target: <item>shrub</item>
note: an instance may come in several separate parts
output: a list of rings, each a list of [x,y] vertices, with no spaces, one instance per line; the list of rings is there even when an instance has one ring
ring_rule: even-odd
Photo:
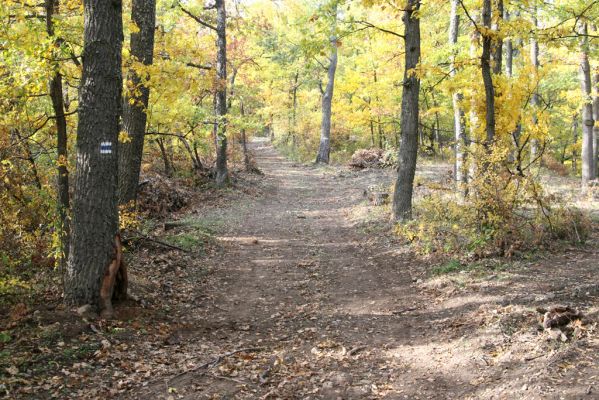
[[[558,240],[574,243],[582,243],[588,238],[590,230],[590,220],[579,210],[567,207],[554,196],[546,195],[533,176],[523,176],[498,167],[500,163],[493,159],[488,163],[479,163],[481,171],[470,181],[468,197],[461,199],[452,194],[430,194],[416,204],[414,221],[397,226],[397,233],[412,243],[420,253],[427,254],[434,253],[448,255],[464,255],[476,258],[494,256],[512,257],[516,252],[534,249],[540,246],[550,246]]]

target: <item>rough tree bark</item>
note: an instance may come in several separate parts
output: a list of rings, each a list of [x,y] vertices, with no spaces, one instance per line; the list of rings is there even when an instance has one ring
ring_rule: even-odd
[[[331,129],[332,103],[334,88],[334,82],[338,58],[337,39],[334,32],[330,39],[331,47],[331,54],[329,60],[327,75],[327,84],[322,97],[322,109],[321,132],[319,148],[315,163],[321,163],[328,164],[329,160],[331,143],[330,144]],[[334,21],[334,27],[336,26],[337,14],[337,6],[335,2],[333,7]]]
[[[122,1],[84,0],[84,29],[83,68],[79,96],[79,117],[77,135],[77,156],[70,251],[65,279],[65,303],[73,305],[90,304],[100,307],[102,303],[101,288],[110,267],[118,257],[119,248],[115,244],[118,232],[118,211],[117,207],[118,153],[117,145],[122,98],[121,52],[122,48]]]
[[[126,93],[123,103],[123,128],[131,141],[119,143],[119,204],[125,204],[136,200],[142,159],[147,118],[147,108],[149,100],[150,90],[144,83],[146,76],[141,76],[134,68],[130,68],[127,75],[127,86],[131,92]],[[133,0],[132,5],[131,18],[134,24],[138,27],[139,31],[131,33],[130,52],[133,59],[140,62],[144,65],[152,65],[153,59],[156,4],[155,0]]]
[[[227,123],[226,119],[227,107],[227,77],[226,26],[226,15],[225,0],[216,0],[215,5],[217,12],[216,26],[217,40],[217,57],[216,68],[218,83],[216,94],[215,108],[217,121],[216,122],[217,131],[216,134],[216,140],[217,144],[216,149],[216,181],[217,185],[221,186],[227,183],[229,179],[227,163],[227,146],[226,127]]]
[[[454,174],[457,190],[462,193],[465,192],[468,179],[468,175],[466,170],[465,157],[465,147],[467,143],[465,124],[465,115],[461,105],[463,98],[462,92],[454,92],[452,96],[454,116],[455,152],[455,159]],[[457,74],[455,63],[459,30],[459,13],[458,15],[459,0],[451,0],[450,28],[449,29],[449,42],[453,49],[450,66],[450,76],[453,77]]]
[[[581,38],[580,71],[580,78],[581,86],[584,102],[582,108],[582,150],[581,154],[582,170],[582,187],[584,191],[587,188],[589,181],[596,178],[596,171],[593,170],[593,127],[594,127],[592,94],[591,79],[591,74],[589,60],[589,55],[588,28],[586,22],[581,22],[580,30]]]
[[[65,113],[62,77],[57,64],[49,83],[49,90],[55,118],[57,141],[57,155],[58,159],[57,166],[57,182],[58,212],[60,223],[60,230],[59,234],[60,238],[61,266],[64,271],[68,257],[69,243],[69,230],[68,211],[70,206],[69,189],[69,179],[67,163],[68,158],[67,135],[67,123]],[[55,37],[53,18],[59,11],[59,0],[46,0],[45,4],[46,12],[46,29],[49,37],[54,38],[54,43],[57,48],[60,44],[60,39]]]
[[[395,186],[393,202],[393,215],[396,220],[407,220],[412,218],[412,206],[413,184],[416,166],[418,146],[418,126],[420,81],[414,71],[420,60],[421,47],[420,32],[420,22],[418,14],[420,6],[420,0],[409,0],[403,16],[405,29],[404,33],[405,49],[405,64],[401,112],[401,142],[398,159],[398,174]]]

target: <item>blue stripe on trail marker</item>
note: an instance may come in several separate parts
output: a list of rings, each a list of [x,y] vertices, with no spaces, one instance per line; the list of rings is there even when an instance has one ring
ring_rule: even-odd
[[[100,153],[103,154],[111,154],[112,152],[112,142],[101,142],[100,145]]]

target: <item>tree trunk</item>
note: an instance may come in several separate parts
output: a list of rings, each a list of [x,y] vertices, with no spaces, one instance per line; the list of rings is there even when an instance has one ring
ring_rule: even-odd
[[[371,147],[373,147],[374,148],[376,144],[374,130],[374,122],[371,118],[369,123],[371,136]]]
[[[594,129],[593,110],[593,103],[591,99],[592,92],[591,83],[591,74],[589,60],[589,46],[587,34],[588,30],[586,23],[581,23],[581,32],[582,37],[581,42],[580,81],[584,102],[582,108],[582,152],[581,156],[582,166],[582,187],[584,191],[588,185],[589,181],[595,179],[597,173],[593,169],[594,164],[593,161],[593,133]]]
[[[107,307],[101,292],[104,279],[117,259],[119,250],[115,243],[119,227],[117,202],[118,178],[118,137],[122,98],[121,52],[122,48],[122,5],[120,1],[84,0],[84,29],[83,68],[79,96],[79,117],[77,135],[77,158],[71,243],[65,281],[65,303],[73,305],[89,304]]]
[[[299,87],[298,82],[299,78],[299,74],[297,71],[294,76],[294,79],[292,91],[292,110],[290,131],[292,136],[292,145],[295,150],[297,140],[296,138],[297,112],[297,104],[298,106],[297,97],[297,92]]]
[[[217,11],[217,22],[216,26],[217,38],[217,56],[216,69],[218,82],[218,86],[216,92],[215,110],[217,119],[216,124],[217,129],[216,136],[216,185],[221,186],[227,183],[229,179],[227,163],[227,145],[226,128],[227,122],[226,118],[227,108],[227,90],[226,86],[227,78],[226,23],[226,17],[225,0],[216,0],[215,4]]]
[[[505,43],[505,72],[508,77],[513,77],[513,54],[514,52],[513,47],[513,43],[511,38],[506,38]],[[509,11],[505,10],[504,13],[504,20],[509,21],[510,17]]]
[[[56,124],[57,148],[57,189],[59,225],[60,254],[61,253],[60,265],[63,272],[66,268],[66,262],[68,258],[69,223],[68,218],[68,211],[70,206],[69,191],[68,160],[67,123],[65,113],[62,78],[57,65],[55,68],[54,73],[50,80],[49,88]],[[45,4],[46,12],[46,29],[48,34],[51,39],[55,35],[54,31],[53,16],[59,12],[59,0],[46,0]],[[54,37],[54,46],[59,47],[59,39]]]
[[[515,162],[517,171],[522,174],[521,152],[520,145],[520,138],[522,126],[520,119],[511,135],[514,148],[511,149],[508,158],[508,162]],[[514,50],[512,38],[508,38],[505,42],[505,73],[508,78],[513,78],[513,64]],[[505,10],[504,13],[504,20],[509,22],[510,16],[509,12]]]
[[[125,204],[136,200],[142,159],[147,118],[147,108],[149,100],[150,90],[144,82],[148,77],[139,75],[135,68],[129,68],[126,85],[129,89],[124,98],[123,105],[123,129],[128,135],[129,141],[119,143],[119,204]],[[132,59],[146,65],[151,65],[153,61],[156,4],[155,0],[133,0],[131,15],[132,22],[139,28],[139,32],[131,32],[130,51]]]
[[[247,147],[247,143],[246,128],[242,126],[241,133],[241,138],[243,154],[244,162],[244,167],[245,171],[250,171],[251,169],[249,154]],[[242,120],[245,119],[245,112],[243,100],[240,103],[240,115],[242,118]]]
[[[30,147],[29,140],[24,140],[20,133],[19,129],[11,129],[12,134],[16,140],[14,141],[20,144],[24,152],[24,159],[29,163],[33,179],[33,183],[38,190],[42,190],[42,184],[39,175],[35,159]]]
[[[495,41],[493,48],[493,52],[492,56],[493,60],[493,73],[498,75],[502,73],[503,42],[500,38]],[[496,0],[497,16],[497,20],[493,25],[493,29],[495,32],[499,32],[501,28],[500,26],[500,22],[503,18],[504,8],[503,0]]]
[[[486,134],[485,147],[489,152],[494,140],[495,134],[495,92],[491,72],[491,64],[492,38],[486,32],[482,34],[483,49],[481,59],[481,70],[485,91],[486,114],[485,119],[486,124],[485,129]],[[491,0],[483,0],[483,5],[482,18],[484,27],[491,30],[492,10]]]
[[[334,88],[334,82],[338,59],[337,38],[333,35],[330,40],[331,46],[331,52],[327,75],[328,81],[322,97],[322,109],[321,132],[319,148],[315,162],[329,164],[330,147],[332,107],[332,103]],[[337,7],[336,3],[333,10],[336,26],[337,12]]]
[[[539,56],[539,44],[535,37],[533,36],[530,41],[530,61],[533,68],[534,78],[538,80]],[[537,113],[540,102],[538,91],[535,87],[535,90],[532,94],[530,101],[533,115],[533,125],[537,125],[538,121]],[[537,138],[531,138],[530,143],[530,161],[531,165],[537,160],[539,143]],[[535,5],[532,12],[533,14],[533,24],[536,30],[538,27],[537,9]]]
[[[164,139],[160,138],[159,137],[156,141],[160,149],[163,160],[164,168],[164,172],[166,176],[171,177],[173,174],[173,169],[165,144]]]
[[[573,146],[572,157],[572,161],[571,166],[573,174],[577,174],[577,166],[578,154],[576,150],[576,146],[578,139],[578,116],[577,114],[573,116],[572,125],[572,135],[574,147]]]
[[[398,159],[398,174],[394,191],[393,206],[393,215],[396,220],[407,220],[412,218],[412,204],[413,184],[416,166],[418,145],[419,99],[420,79],[413,73],[420,60],[421,43],[420,38],[420,22],[418,13],[420,6],[420,0],[409,0],[403,17],[405,29],[404,35],[405,45],[405,66],[402,98],[401,121],[401,142]]]
[[[599,120],[599,72],[595,72],[593,79],[593,84],[595,91],[595,95],[593,99],[593,117],[595,125],[593,129],[593,137],[592,141],[593,147],[593,170],[596,178],[598,173],[599,143],[599,126],[596,125]]]
[[[465,115],[461,105],[464,96],[459,92],[454,92],[452,96],[454,115],[455,161],[454,170],[454,174],[457,190],[462,193],[466,190],[466,186],[468,181],[467,176],[465,160],[466,133],[465,126]],[[458,14],[459,0],[451,0],[450,28],[449,31],[449,44],[453,47],[450,66],[450,76],[454,77],[457,73],[455,63],[459,30],[459,16]]]
[[[377,128],[378,136],[378,147],[381,149],[385,148],[384,147],[384,141],[385,137],[384,130],[383,126],[381,122],[380,116],[377,116],[377,124],[378,130]]]
[[[469,147],[469,154],[474,155],[477,145],[476,140],[479,123],[479,118],[476,111],[477,105],[476,93],[472,93],[470,100],[469,124],[470,138],[467,142],[467,146]],[[481,35],[476,28],[471,32],[470,41],[469,56],[474,60],[477,55],[477,50]],[[467,170],[468,175],[466,179],[469,181],[475,177],[476,173],[476,161],[471,157],[468,164]]]

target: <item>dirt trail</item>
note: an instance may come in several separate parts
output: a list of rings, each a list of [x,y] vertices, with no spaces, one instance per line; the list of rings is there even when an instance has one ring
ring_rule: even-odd
[[[381,208],[368,205],[362,191],[372,184],[390,184],[390,172],[378,171],[354,172],[341,169],[300,166],[286,160],[265,142],[255,142],[252,148],[259,166],[265,174],[259,197],[243,198],[228,206],[195,210],[193,218],[218,222],[217,234],[222,250],[205,260],[212,272],[197,279],[193,294],[173,305],[179,323],[164,346],[153,350],[176,355],[168,374],[153,376],[128,393],[127,398],[179,398],[190,399],[207,398],[362,399],[599,398],[598,370],[595,356],[599,347],[596,332],[587,332],[583,339],[566,343],[551,343],[536,328],[534,306],[550,300],[572,299],[571,291],[580,286],[586,295],[577,303],[596,313],[599,288],[595,284],[597,252],[571,262],[568,274],[542,280],[550,265],[546,260],[542,269],[530,263],[513,272],[493,272],[489,278],[426,279],[428,269],[394,241]],[[576,284],[568,285],[568,275],[575,273]],[[429,175],[441,176],[444,172],[428,170]],[[577,364],[576,370],[563,366]],[[171,292],[178,292],[175,281]]]

